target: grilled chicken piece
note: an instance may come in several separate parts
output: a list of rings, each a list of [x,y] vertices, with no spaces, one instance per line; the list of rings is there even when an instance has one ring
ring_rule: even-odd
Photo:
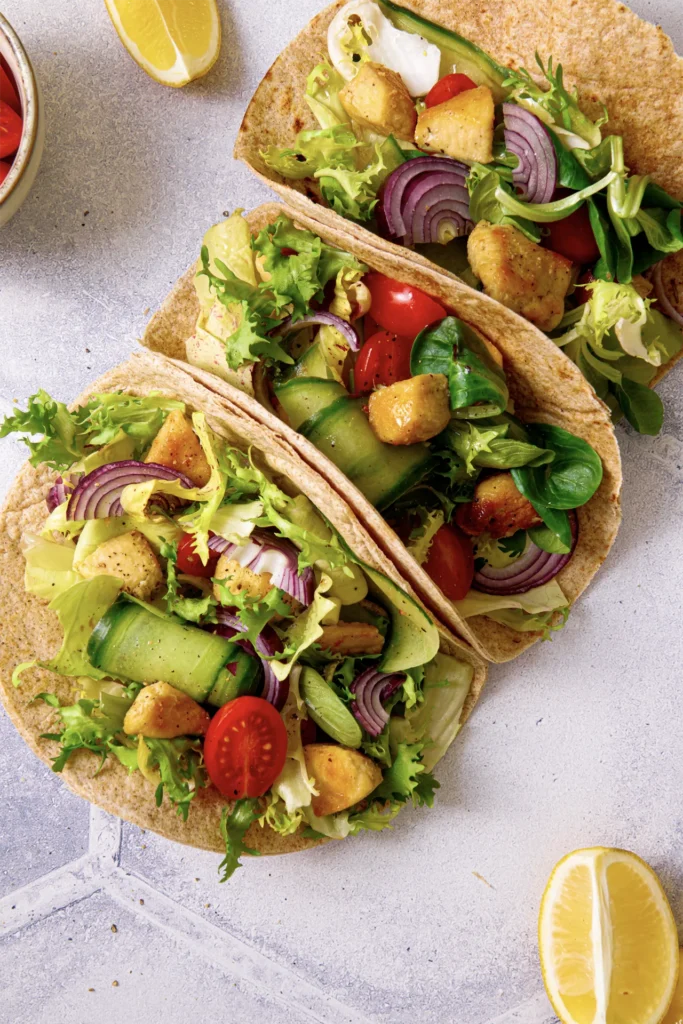
[[[209,465],[200,443],[189,421],[179,409],[171,411],[153,442],[145,460],[148,463],[156,463],[183,473],[189,478],[196,487],[203,487],[208,483],[211,473]]]
[[[322,648],[336,654],[355,656],[381,654],[384,642],[382,635],[376,627],[368,623],[341,622],[336,625],[322,627],[322,636],[317,640]]]
[[[411,445],[429,440],[445,429],[450,419],[449,391],[447,378],[442,374],[422,374],[380,389],[372,393],[369,400],[369,420],[374,433],[381,441],[395,445]]]
[[[531,504],[518,490],[509,471],[488,476],[477,485],[473,502],[460,506],[456,514],[456,522],[464,532],[471,536],[487,533],[495,540],[511,536],[519,530],[539,525],[542,521]]]
[[[123,725],[124,732],[129,735],[140,735],[151,738],[170,739],[181,736],[205,735],[210,721],[210,716],[195,700],[166,682],[158,682],[147,686],[141,690],[126,714]]]
[[[339,95],[342,106],[353,121],[384,136],[393,134],[396,138],[412,141],[417,119],[415,104],[402,79],[396,72],[382,65],[369,62],[363,64],[355,78],[342,89]]]
[[[158,560],[152,548],[142,533],[136,530],[111,538],[98,546],[79,566],[79,573],[88,579],[101,575],[110,575],[123,581],[123,590],[138,599],[146,601],[151,599],[164,583],[164,577]]]
[[[367,797],[382,782],[382,773],[377,764],[368,757],[353,749],[331,744],[308,744],[304,748],[307,772],[314,779],[318,795],[312,798],[311,806],[315,815],[322,816],[333,814],[352,806]]]
[[[420,149],[441,154],[469,163],[477,162],[486,164],[493,160],[492,148],[494,132],[494,102],[490,89],[484,85],[461,93],[445,102],[426,109],[419,115],[415,135],[415,142]]]
[[[558,325],[564,313],[564,300],[570,284],[572,265],[570,260],[527,239],[518,229],[511,225],[494,225],[482,220],[476,226],[468,240],[468,258],[474,272],[482,281],[485,293],[523,316],[542,330],[548,332]]]
[[[270,572],[255,573],[250,569],[242,566],[235,560],[223,555],[218,560],[214,577],[224,581],[224,586],[233,594],[240,594],[245,593],[251,598],[257,601],[264,600],[272,588],[272,578]],[[295,598],[283,593],[282,600],[291,607],[294,613],[303,607]],[[214,597],[219,601],[223,600],[223,589],[214,583]],[[275,621],[279,620],[282,616],[275,616]]]

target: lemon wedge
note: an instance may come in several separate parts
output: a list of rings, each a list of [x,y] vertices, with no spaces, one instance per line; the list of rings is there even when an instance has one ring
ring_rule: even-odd
[[[675,990],[673,998],[668,1011],[661,1024],[683,1024],[683,948],[680,952],[681,960],[681,966],[679,972],[679,977],[678,984]]]
[[[162,84],[174,87],[180,87],[206,74],[217,60],[221,42],[221,26],[215,0],[105,0],[106,7],[121,40],[131,56],[153,79]]]
[[[539,949],[544,980],[551,1003],[563,1024],[660,1024],[670,1004],[677,984],[679,969],[679,949],[675,923],[667,898],[655,873],[644,861],[628,851],[598,847],[573,852],[558,863],[551,876],[542,899],[539,923]]]

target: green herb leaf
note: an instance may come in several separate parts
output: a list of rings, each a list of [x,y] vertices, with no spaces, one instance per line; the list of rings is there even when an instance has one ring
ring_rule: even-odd
[[[244,855],[258,856],[259,852],[247,847],[244,842],[245,835],[252,824],[260,818],[259,800],[251,798],[244,798],[237,801],[232,808],[225,807],[221,815],[220,830],[225,846],[225,855],[219,866],[220,882],[226,882],[240,866],[240,857]]]

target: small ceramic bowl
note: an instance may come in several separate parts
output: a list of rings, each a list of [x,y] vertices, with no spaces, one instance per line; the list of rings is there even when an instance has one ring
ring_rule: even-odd
[[[35,179],[42,156],[44,145],[45,127],[42,97],[31,63],[16,33],[5,18],[0,13],[0,52],[9,66],[18,89],[21,102],[24,127],[19,148],[14,158],[11,170],[0,187],[0,226],[6,223],[16,212],[26,197]]]

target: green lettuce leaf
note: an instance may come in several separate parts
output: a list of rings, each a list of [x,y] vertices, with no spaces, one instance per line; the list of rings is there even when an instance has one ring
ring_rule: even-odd
[[[261,600],[252,597],[245,592],[232,592],[229,588],[227,580],[215,578],[213,582],[219,592],[221,605],[233,609],[242,623],[245,627],[245,632],[240,634],[241,638],[253,644],[266,626],[277,616],[291,617],[292,613],[290,606],[285,603],[282,591],[272,586],[266,597]]]
[[[326,60],[318,64],[307,77],[305,99],[314,116],[322,129],[329,129],[341,124],[349,122],[349,118],[340,101],[339,94],[346,84],[345,78]]]
[[[145,737],[144,742],[149,752],[147,765],[151,770],[158,769],[161,779],[156,791],[155,798],[157,807],[161,806],[165,792],[183,820],[187,820],[191,802],[198,789],[207,785],[208,780],[204,767],[201,741],[180,737],[173,739],[158,739]]]
[[[177,544],[165,544],[162,550],[163,557],[167,559],[166,567],[167,589],[164,598],[168,613],[176,615],[187,621],[197,623],[206,621],[212,611],[218,603],[210,591],[199,597],[183,597],[179,592],[180,587],[177,571]]]
[[[111,442],[123,431],[134,443],[135,456],[143,452],[159,431],[171,409],[185,410],[184,404],[153,393],[143,399],[118,393],[95,395],[87,404],[71,412],[64,404],[52,399],[44,390],[29,398],[27,411],[17,410],[12,416],[6,417],[0,427],[0,438],[16,433],[39,436],[36,441],[27,436],[22,439],[31,452],[30,461],[35,467],[43,463],[56,469],[67,470],[89,453],[89,449],[101,447]]]
[[[479,615],[495,616],[499,611],[509,609],[518,610],[528,615],[535,616],[565,609],[569,603],[560,586],[555,579],[542,586],[534,588],[525,594],[504,596],[488,595],[471,589],[464,599],[453,604],[463,619]]]
[[[82,580],[81,576],[73,568],[76,547],[70,542],[60,543],[33,534],[24,534],[22,540],[22,548],[25,560],[24,584],[26,591],[46,600],[52,600],[65,593]]]
[[[53,771],[61,772],[73,753],[78,750],[89,750],[100,757],[99,771],[110,753],[114,754],[131,770],[137,767],[135,750],[126,746],[125,736],[122,738],[123,719],[126,711],[132,702],[121,697],[106,704],[101,700],[80,699],[74,705],[61,705],[55,694],[40,693],[34,699],[43,701],[55,710],[61,722],[60,732],[43,734],[43,738],[48,738],[60,744],[62,750],[53,760]]]
[[[244,798],[235,802],[232,808],[225,807],[221,815],[220,830],[225,846],[225,855],[219,866],[220,882],[226,882],[240,866],[240,857],[244,855],[259,856],[258,852],[246,846],[244,839],[249,828],[260,816],[259,800],[252,798]]]
[[[322,635],[322,622],[337,606],[325,595],[331,586],[331,578],[323,573],[315,592],[313,600],[307,609],[296,618],[284,635],[285,647],[276,660],[271,661],[271,667],[278,680],[284,680],[289,676],[293,667],[305,651],[312,647]]]
[[[383,781],[371,795],[371,800],[385,800],[403,802],[411,799],[415,806],[433,806],[434,791],[439,788],[439,784],[425,766],[422,759],[424,743],[398,743],[392,765],[384,773]]]

